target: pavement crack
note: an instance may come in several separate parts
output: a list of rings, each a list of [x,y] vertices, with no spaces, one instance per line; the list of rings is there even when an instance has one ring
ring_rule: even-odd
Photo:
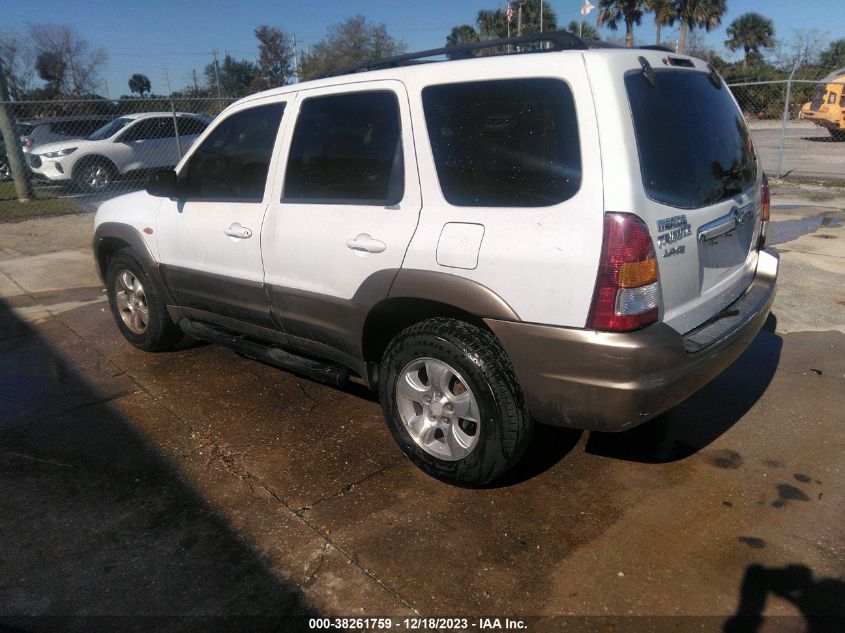
[[[53,465],[65,468],[73,468],[72,465],[54,460],[36,457],[28,454],[11,451],[2,451],[1,455],[15,457],[28,461]]]
[[[297,382],[298,387],[304,396],[314,404],[309,408],[309,413],[314,411],[315,409],[319,407],[321,403],[307,392],[303,384],[299,382]]]
[[[332,494],[320,498],[310,504],[295,510],[296,513],[301,516],[306,512],[325,502],[340,498],[351,492],[354,488],[375,477],[380,476],[390,469],[398,465],[403,459],[398,457],[396,460],[350,483],[346,484],[338,491]]]

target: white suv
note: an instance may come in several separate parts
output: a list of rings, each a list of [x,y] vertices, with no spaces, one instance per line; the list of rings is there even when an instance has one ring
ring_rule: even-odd
[[[171,347],[183,334],[228,345],[249,356],[338,385],[353,375],[379,392],[388,426],[403,451],[429,474],[457,485],[480,486],[496,478],[521,459],[535,422],[606,431],[624,430],[654,417],[700,388],[734,361],[760,331],[773,301],[778,265],[777,255],[763,249],[769,206],[766,184],[741,114],[728,88],[705,62],[659,50],[591,48],[569,34],[546,34],[551,50],[401,66],[412,54],[370,65],[374,69],[288,86],[247,97],[224,111],[173,171],[155,173],[146,190],[104,202],[96,217],[95,252],[118,328],[133,345],[149,351]],[[509,40],[514,47],[536,42],[536,36]]]
[[[118,177],[174,165],[213,118],[205,115],[163,112],[152,112],[124,115],[104,125],[86,138],[38,145],[29,154],[30,169],[35,176],[55,182],[72,182],[85,191],[99,191],[107,187]]]

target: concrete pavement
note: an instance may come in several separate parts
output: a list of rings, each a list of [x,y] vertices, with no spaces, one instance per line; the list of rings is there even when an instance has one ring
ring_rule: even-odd
[[[114,325],[88,252],[92,215],[6,224],[0,258],[0,597],[0,618],[32,614],[83,617],[62,621],[68,628],[109,630],[110,622],[88,616],[188,614],[204,620],[163,620],[159,628],[231,630],[222,616],[270,616],[248,622],[257,629],[284,630],[310,616],[530,616],[533,631],[578,626],[606,630],[601,616],[703,616],[669,623],[677,629],[720,630],[735,613],[785,616],[764,630],[803,630],[802,618],[842,617],[845,603],[845,466],[843,459],[845,392],[845,234],[842,207],[792,206],[774,209],[775,239],[782,258],[779,293],[768,328],[730,369],[694,396],[648,425],[620,434],[583,433],[540,427],[523,467],[493,488],[473,491],[450,488],[421,474],[396,449],[373,397],[357,387],[335,390],[204,344],[165,354],[145,354],[124,343]],[[640,630],[644,620],[616,620],[616,630]],[[46,630],[42,620],[15,620],[22,630]],[[305,616],[280,627],[278,616]]]

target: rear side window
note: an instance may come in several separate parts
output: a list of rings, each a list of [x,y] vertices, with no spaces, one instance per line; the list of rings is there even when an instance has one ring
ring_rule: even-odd
[[[510,79],[431,86],[422,91],[426,121],[440,185],[445,199],[452,205],[492,207],[512,206],[531,207],[549,206],[570,199],[581,185],[581,157],[577,122],[573,96],[567,84],[557,79]]]
[[[314,203],[344,203],[381,205],[400,202],[404,189],[404,177],[399,106],[396,95],[390,91],[370,91],[366,92],[310,98],[303,103],[295,129],[286,173],[283,200],[287,202]]]
[[[283,102],[242,110],[229,116],[216,127],[202,143],[188,162],[184,178],[180,183],[180,190],[189,199],[220,199],[244,201],[262,201],[274,144],[285,106]]]
[[[706,72],[656,70],[653,87],[640,72],[631,72],[624,77],[632,114],[644,187],[649,199],[679,208],[694,208],[713,204],[744,191],[756,181],[756,165],[751,138],[740,112],[725,85],[715,86]]]
[[[177,128],[180,135],[197,135],[203,132],[208,125],[207,122],[197,118],[189,117],[177,117]]]

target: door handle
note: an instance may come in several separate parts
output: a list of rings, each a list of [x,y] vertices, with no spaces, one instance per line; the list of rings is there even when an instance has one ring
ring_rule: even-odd
[[[379,240],[372,238],[369,234],[361,233],[354,238],[347,241],[346,244],[348,248],[357,251],[372,253],[380,253],[386,250],[386,244]]]
[[[246,239],[251,237],[253,233],[250,228],[241,226],[239,222],[235,222],[228,227],[224,232],[228,236],[235,238],[242,239]]]

